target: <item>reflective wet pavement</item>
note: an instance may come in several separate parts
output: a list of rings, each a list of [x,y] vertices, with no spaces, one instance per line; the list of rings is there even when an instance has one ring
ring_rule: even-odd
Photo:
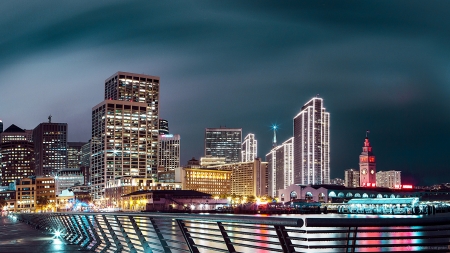
[[[69,244],[61,238],[54,238],[52,235],[44,233],[42,230],[38,230],[27,224],[19,221],[14,221],[6,216],[0,216],[0,252],[5,253],[25,253],[29,252],[46,253],[53,253],[62,252],[66,253],[83,252],[92,252],[83,249],[78,245]]]

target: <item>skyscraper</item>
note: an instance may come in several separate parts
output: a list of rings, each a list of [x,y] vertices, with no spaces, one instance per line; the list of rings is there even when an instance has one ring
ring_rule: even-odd
[[[168,135],[160,135],[159,140],[159,167],[163,167],[167,171],[173,171],[180,167],[180,135],[166,134]]]
[[[1,119],[0,121],[0,133],[4,132],[3,131],[3,123]]]
[[[330,125],[330,115],[325,109],[323,105],[323,99],[318,97],[314,97],[305,104],[294,118],[294,183],[299,184],[328,184],[330,179],[330,137],[329,133]]]
[[[228,128],[222,127],[220,128],[205,128],[205,156],[225,157],[227,163],[235,163],[241,161],[242,128]]]
[[[61,169],[67,168],[67,130],[68,128],[67,123],[50,123],[51,115],[48,123],[40,123],[33,131],[33,139],[35,155],[36,173],[37,176],[49,176]]]
[[[13,124],[0,134],[0,148],[1,152],[0,155],[1,181],[3,186],[7,186],[19,179],[25,178],[35,174],[34,165],[34,146],[31,139],[32,131],[22,129]]]
[[[103,196],[106,182],[120,176],[133,176],[156,177],[157,171],[159,123],[159,77],[125,72],[117,72],[105,81],[105,101],[92,108],[91,171],[91,192],[95,200]]]
[[[68,155],[68,164],[67,168],[80,168],[81,166],[82,147],[87,143],[84,142],[68,142],[68,147],[67,151]]]
[[[376,168],[375,157],[373,153],[372,148],[370,145],[369,139],[366,132],[366,137],[364,143],[364,145],[362,149],[362,154],[361,152],[359,160],[360,170],[360,186],[363,187],[375,187],[377,182],[376,179]]]
[[[255,135],[250,133],[244,138],[244,142],[242,143],[241,154],[242,154],[241,161],[244,162],[250,162],[254,161],[255,158],[257,158],[257,140],[255,139]]]
[[[163,119],[159,119],[159,133],[160,135],[164,135],[169,134],[169,124],[167,120]]]
[[[287,188],[290,185],[294,183],[294,175],[293,142],[294,138],[291,137],[280,145],[273,148],[266,156],[266,161],[268,164],[268,175],[269,177],[268,182],[269,196],[278,196],[278,190]]]

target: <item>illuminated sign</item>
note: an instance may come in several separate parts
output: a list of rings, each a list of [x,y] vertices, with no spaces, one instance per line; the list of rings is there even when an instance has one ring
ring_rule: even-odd
[[[402,188],[405,189],[412,189],[413,188],[412,185],[402,185]]]
[[[173,134],[164,134],[166,135],[161,135],[161,137],[170,138],[174,137],[173,136]]]

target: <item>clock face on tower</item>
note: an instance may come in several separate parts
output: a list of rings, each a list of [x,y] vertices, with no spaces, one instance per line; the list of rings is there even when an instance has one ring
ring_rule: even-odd
[[[371,174],[374,174],[374,170],[371,170]]]
[[[363,175],[367,174],[367,170],[366,169],[362,169],[362,174],[365,174]]]

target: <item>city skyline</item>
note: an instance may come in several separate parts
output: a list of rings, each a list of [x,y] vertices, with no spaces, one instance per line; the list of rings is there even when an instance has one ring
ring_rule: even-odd
[[[181,134],[181,165],[191,158],[203,156],[204,129],[223,126],[242,129],[243,137],[252,132],[258,141],[258,153],[260,157],[269,152],[272,146],[272,124],[278,124],[277,140],[285,140],[292,136],[292,116],[296,115],[305,101],[319,93],[331,115],[330,134],[330,178],[343,177],[345,169],[357,168],[362,140],[367,129],[371,131],[370,141],[377,153],[377,171],[401,170],[406,184],[425,185],[448,182],[447,137],[444,131],[450,127],[448,95],[450,52],[448,44],[450,20],[446,12],[450,2],[396,1],[359,2],[349,1],[329,2],[325,1],[276,3],[262,1],[257,4],[244,1],[210,2],[206,1],[159,3],[110,1],[106,3],[75,2],[61,3],[44,1],[18,6],[18,2],[6,2],[0,12],[0,29],[5,35],[1,42],[0,71],[2,75],[0,113],[5,129],[12,124],[24,129],[32,129],[53,114],[53,122],[68,123],[68,142],[87,142],[91,134],[91,108],[103,100],[104,80],[117,70],[161,76],[160,117],[170,122],[170,132]]]

